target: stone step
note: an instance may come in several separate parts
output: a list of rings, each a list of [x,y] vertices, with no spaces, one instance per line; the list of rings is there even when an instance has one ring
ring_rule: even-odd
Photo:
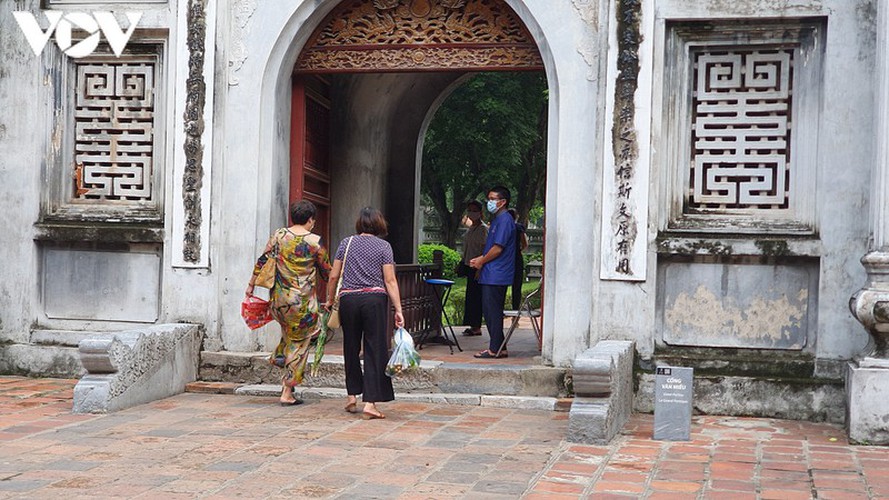
[[[400,402],[417,402],[437,404],[449,404],[501,408],[558,411],[569,411],[572,398],[539,397],[529,396],[510,396],[456,393],[405,393],[396,391],[396,400]],[[186,392],[232,394],[256,397],[278,397],[281,392],[281,386],[277,384],[255,384],[241,385],[229,383],[195,382],[186,386]],[[307,387],[295,387],[294,394],[301,399],[346,399],[346,390],[341,388]]]
[[[410,393],[427,394],[452,394],[490,396],[511,396],[553,398],[562,398],[568,395],[567,369],[536,365],[499,363],[490,365],[440,361],[423,359],[418,370],[394,378],[394,386],[399,396]],[[268,353],[213,352],[205,351],[201,353],[199,380],[206,382],[227,382],[242,385],[258,385],[267,384],[280,387],[281,369],[268,364]],[[318,375],[313,378],[308,372],[301,388],[333,388],[345,386],[345,381],[342,355],[324,355]]]

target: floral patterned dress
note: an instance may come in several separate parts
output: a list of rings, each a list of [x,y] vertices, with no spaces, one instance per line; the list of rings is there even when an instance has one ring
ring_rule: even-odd
[[[276,260],[275,282],[270,294],[270,307],[272,316],[282,327],[282,338],[270,360],[274,364],[275,357],[283,357],[286,371],[283,382],[290,388],[302,382],[307,361],[310,343],[320,333],[319,312],[319,303],[316,296],[316,287],[319,278],[326,281],[331,269],[327,250],[321,244],[319,236],[314,234],[296,235],[287,227],[276,231],[270,238],[263,253],[256,262],[253,273],[256,277],[269,257]]]

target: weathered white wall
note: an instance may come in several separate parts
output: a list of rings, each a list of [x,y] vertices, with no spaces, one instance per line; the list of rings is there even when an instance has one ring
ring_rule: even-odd
[[[422,125],[434,100],[460,75],[453,73],[372,74],[332,75],[332,136],[331,140],[332,196],[334,202],[332,207],[331,246],[335,247],[342,238],[353,233],[358,211],[365,206],[374,206],[382,211],[390,225],[388,240],[392,245],[397,263],[414,263],[416,232],[414,217],[419,181],[417,146],[422,134]]]
[[[11,13],[15,9],[37,10],[40,2],[35,1],[3,2],[0,6],[0,130],[0,182],[3,193],[0,199],[0,262],[6,263],[0,270],[0,340],[27,342],[29,327],[36,318],[37,251],[32,240],[33,231],[32,226],[39,213],[42,163],[49,146],[48,130],[50,117],[47,112],[50,97],[44,84],[45,75],[40,59],[36,57],[23,37]]]
[[[872,79],[875,10],[873,1],[812,0],[802,2],[738,1],[718,1],[690,2],[678,0],[657,0],[642,24],[643,40],[641,70],[654,66],[654,88],[639,88],[638,92],[653,92],[655,96],[652,110],[637,109],[636,123],[652,122],[652,154],[649,158],[640,157],[641,167],[650,169],[651,181],[649,212],[649,254],[647,279],[641,283],[602,282],[593,298],[594,314],[591,329],[591,344],[597,339],[624,338],[635,340],[642,357],[649,357],[663,336],[656,323],[658,315],[655,290],[664,284],[658,283],[655,237],[658,233],[658,219],[666,208],[662,187],[666,180],[663,134],[666,98],[658,95],[663,84],[664,23],[669,20],[726,19],[824,16],[827,20],[823,69],[822,101],[818,126],[820,142],[816,144],[794,144],[793,148],[815,148],[817,161],[816,170],[818,193],[798,193],[816,198],[816,230],[814,255],[820,255],[817,296],[817,325],[806,346],[821,360],[835,360],[847,358],[859,352],[868,339],[847,310],[848,297],[865,278],[858,260],[865,250],[869,232],[867,213],[871,167],[873,156],[870,128],[873,110]],[[836,376],[838,365],[827,362],[824,374]],[[640,142],[649,141],[648,137],[641,135]],[[726,234],[727,240],[738,237]]]
[[[290,78],[294,62],[312,30],[338,2],[334,0],[267,2],[259,0],[219,0],[211,22],[218,34],[212,124],[212,175],[203,181],[211,183],[210,238],[209,269],[174,268],[171,241],[175,208],[182,202],[174,197],[173,151],[164,152],[164,237],[161,264],[159,322],[197,322],[207,326],[205,349],[243,351],[268,348],[278,334],[270,327],[253,334],[244,327],[238,309],[253,262],[273,229],[285,224],[289,170]],[[649,357],[662,336],[657,327],[657,255],[655,249],[664,174],[658,154],[661,112],[656,105],[636,109],[641,141],[652,141],[652,153],[639,156],[650,176],[648,226],[641,238],[647,240],[647,273],[644,282],[599,281],[602,171],[611,137],[603,113],[608,99],[605,55],[614,21],[608,14],[614,1],[506,0],[527,26],[541,51],[550,88],[546,224],[544,359],[556,365],[569,365],[577,354],[602,339],[634,340],[642,357]],[[848,298],[865,279],[858,260],[865,252],[869,230],[866,216],[873,154],[870,127],[873,111],[872,78],[875,6],[872,0],[808,0],[799,2],[651,0],[645,3],[641,68],[653,75],[652,84],[639,86],[640,104],[654,92],[662,62],[664,21],[670,19],[825,16],[827,21],[822,100],[817,151],[817,224],[820,256],[815,355],[826,360],[846,359],[859,351],[868,338],[847,311]],[[0,2],[0,182],[5,187],[0,202],[0,262],[8,263],[0,272],[0,340],[28,343],[30,326],[37,321],[45,328],[74,328],[78,324],[45,322],[40,301],[38,251],[33,239],[43,189],[42,162],[52,148],[51,81],[43,60],[35,58],[11,16],[12,10],[40,10],[38,0]],[[384,176],[388,168],[403,174],[406,156],[392,157],[417,140],[422,120],[398,129],[399,113],[422,114],[445,88],[446,79],[428,84],[424,94],[405,100],[421,78],[395,74],[342,77],[340,91],[349,105],[336,116],[349,123],[333,157],[335,183],[331,246],[351,231],[358,208],[367,204],[391,208],[398,189],[415,189],[409,178]],[[169,104],[177,101],[176,80],[187,67],[188,52],[177,21],[178,1],[147,5],[141,26],[168,32],[164,89]],[[83,327],[115,329],[122,323],[92,322]],[[182,120],[167,107],[170,123]],[[176,144],[167,128],[167,145]]]
[[[174,116],[172,104],[179,90],[175,87],[177,72],[186,70],[187,50],[179,41],[176,21],[177,1],[141,5],[122,4],[117,12],[138,10],[143,13],[130,44],[148,39],[165,41],[156,91],[161,126],[154,130],[167,147],[155,152],[155,168],[161,170],[156,192],[162,194],[163,218],[157,226],[164,237],[156,244],[111,244],[102,230],[75,229],[70,233],[82,233],[65,243],[37,245],[35,238],[41,231],[34,225],[41,219],[41,199],[47,195],[51,178],[45,166],[58,154],[66,166],[70,163],[70,152],[63,147],[69,121],[63,116],[53,116],[54,103],[73,92],[72,83],[62,81],[59,52],[53,35],[39,57],[34,54],[11,13],[24,10],[35,14],[45,29],[39,1],[0,2],[0,175],[5,187],[0,203],[3,231],[0,235],[0,256],[6,264],[0,272],[0,340],[25,344],[32,340],[31,330],[59,329],[109,331],[134,327],[134,323],[176,321],[202,323],[214,332],[217,314],[215,282],[207,269],[188,270],[174,269],[170,266],[173,195],[173,123],[182,118]],[[90,4],[55,7],[66,11],[93,12]],[[70,265],[88,264],[89,268],[71,269]],[[53,268],[57,263],[66,263],[63,270]],[[72,247],[80,241],[86,246]],[[100,252],[91,250],[96,243]]]

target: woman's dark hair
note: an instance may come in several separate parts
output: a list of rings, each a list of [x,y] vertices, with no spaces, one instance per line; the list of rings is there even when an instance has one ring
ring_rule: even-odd
[[[359,216],[356,222],[355,228],[357,233],[366,233],[380,237],[385,237],[388,233],[388,226],[386,221],[382,214],[378,209],[371,207],[365,207],[359,212]]]
[[[478,201],[473,199],[473,200],[468,201],[466,205],[467,209],[474,209],[474,211],[476,211],[480,212],[483,210],[483,206],[481,202]]]
[[[316,216],[316,212],[317,210],[314,204],[309,201],[304,200],[293,202],[290,206],[290,216],[292,223],[301,225],[306,223],[310,219]]]

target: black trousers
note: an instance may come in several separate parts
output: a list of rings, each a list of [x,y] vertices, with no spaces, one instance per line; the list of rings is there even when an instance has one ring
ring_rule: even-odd
[[[469,276],[467,280],[465,295],[464,310],[463,320],[461,324],[469,326],[474,329],[480,328],[482,323],[482,305],[481,286],[473,276]]]
[[[388,361],[388,299],[385,294],[371,293],[369,294],[344,294],[340,299],[340,314],[344,337],[343,344],[344,363],[347,394],[352,395],[364,394],[361,399],[365,402],[382,402],[394,400],[394,391],[391,378],[385,374],[385,368]],[[363,373],[359,356],[363,344],[364,352],[364,368]]]
[[[520,253],[516,262],[513,281],[511,289],[511,302],[513,310],[518,310],[523,299],[522,290],[522,286],[524,279],[523,266],[519,263],[521,259]]]

